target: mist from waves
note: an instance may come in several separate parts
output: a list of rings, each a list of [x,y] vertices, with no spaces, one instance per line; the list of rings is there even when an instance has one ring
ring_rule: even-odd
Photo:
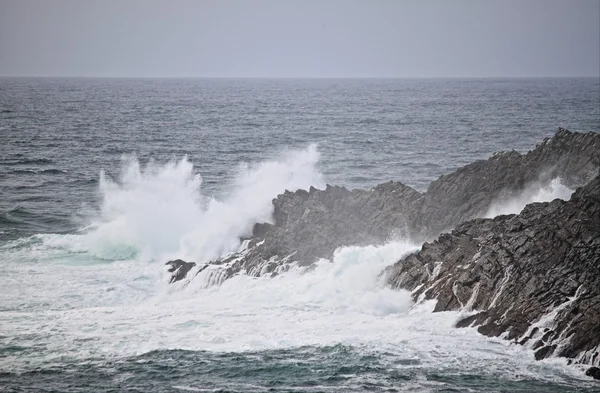
[[[560,177],[556,178],[545,184],[534,183],[528,186],[516,196],[504,199],[498,199],[491,204],[483,218],[492,218],[499,215],[518,214],[522,211],[525,206],[531,203],[540,202],[549,202],[555,199],[569,200],[574,191],[562,184]]]

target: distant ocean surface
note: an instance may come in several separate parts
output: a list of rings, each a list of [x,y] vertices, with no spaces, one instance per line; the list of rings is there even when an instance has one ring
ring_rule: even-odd
[[[390,180],[400,181],[423,192],[436,177],[501,150],[528,151],[561,126],[573,131],[600,131],[600,78],[506,79],[328,79],[309,80],[225,79],[96,79],[0,78],[0,391],[15,392],[244,392],[349,392],[353,391],[420,392],[551,392],[600,391],[600,386],[560,358],[537,362],[530,351],[502,340],[483,337],[471,329],[453,329],[458,313],[431,313],[430,305],[413,306],[409,293],[388,290],[377,280],[380,270],[419,246],[397,239],[386,245],[342,248],[331,263],[320,263],[312,272],[291,271],[273,279],[238,276],[218,287],[169,285],[164,261],[181,256],[199,261],[215,252],[213,240],[200,234],[228,232],[241,237],[252,225],[250,218],[268,218],[272,199],[285,190],[332,184],[365,189]],[[223,214],[245,220],[224,228]]]

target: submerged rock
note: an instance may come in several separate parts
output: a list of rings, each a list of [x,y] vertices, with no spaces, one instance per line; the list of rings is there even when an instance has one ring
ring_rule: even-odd
[[[526,206],[520,214],[499,216],[493,219],[476,219],[463,223],[450,233],[443,234],[434,241],[423,245],[420,251],[406,257],[386,270],[387,279],[391,287],[409,289],[416,300],[437,299],[435,311],[460,310],[474,313],[457,323],[457,327],[474,326],[482,335],[501,336],[533,348],[537,359],[553,356],[572,358],[578,363],[598,365],[600,361],[600,174],[589,183],[576,191],[569,201],[555,200],[548,203],[534,203]]]
[[[586,375],[589,376],[594,377],[592,378],[596,379],[600,380],[600,368],[596,367],[590,367],[590,368],[586,370]]]

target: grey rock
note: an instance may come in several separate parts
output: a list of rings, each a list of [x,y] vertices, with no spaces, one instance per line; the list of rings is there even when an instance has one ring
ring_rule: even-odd
[[[224,256],[210,263],[225,268],[225,273],[219,276],[221,281],[241,271],[252,276],[275,275],[288,269],[290,264],[310,265],[321,258],[331,259],[335,249],[342,246],[380,244],[393,237],[405,237],[419,243],[433,238],[466,220],[482,216],[495,199],[517,195],[531,183],[547,184],[551,180],[559,176],[568,187],[583,185],[596,174],[600,165],[600,133],[576,133],[560,128],[554,137],[546,140],[531,151],[524,155],[514,151],[496,154],[487,160],[478,161],[441,177],[430,185],[426,193],[421,193],[399,182],[383,183],[370,190],[349,190],[343,187],[328,185],[324,191],[313,188],[280,194],[273,201],[274,210],[272,223],[257,223],[250,238],[245,240],[243,251]]]
[[[560,178],[563,184],[572,189],[584,185],[595,176],[600,166],[600,133],[574,133],[560,127],[554,137],[545,140],[534,149],[526,154],[521,154],[515,151],[496,153],[487,160],[481,160],[465,166],[431,183],[420,201],[413,205],[414,209],[411,213],[411,226],[418,240],[427,240],[453,228],[466,220],[481,216],[495,200],[511,198],[519,194],[530,184],[548,184],[553,178]]]
[[[171,275],[170,283],[182,280],[193,267],[197,264],[193,262],[186,262],[180,259],[176,259],[178,260],[173,260],[166,263],[169,267],[168,271]]]
[[[465,222],[449,233],[442,234],[433,242],[425,243],[419,251],[406,257],[386,270],[387,280],[392,287],[410,290],[416,300],[437,299],[435,311],[460,310],[474,313],[458,322],[457,327],[474,326],[483,335],[503,337],[531,347],[537,359],[555,356],[571,358],[577,363],[597,365],[600,361],[600,174],[590,182],[576,191],[569,201],[555,200],[548,203],[534,203],[527,206],[520,214],[499,216],[493,219],[477,219]]]

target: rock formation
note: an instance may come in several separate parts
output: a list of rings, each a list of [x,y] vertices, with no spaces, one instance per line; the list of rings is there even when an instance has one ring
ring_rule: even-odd
[[[437,239],[422,246],[420,250],[387,268],[384,273],[391,287],[411,290],[416,301],[436,299],[435,311],[461,310],[468,315],[457,323],[458,327],[473,326],[487,336],[500,336],[531,347],[538,359],[554,356],[567,357],[578,363],[599,366],[600,357],[600,133],[574,133],[560,128],[554,137],[544,141],[527,154],[504,152],[466,166],[431,183],[426,193],[421,193],[399,182],[383,183],[370,190],[354,190],[328,185],[325,190],[310,189],[283,193],[273,200],[273,223],[256,223],[251,237],[241,240],[240,249],[193,270],[195,264],[179,260],[169,262],[172,282],[184,279],[189,271],[203,272],[206,285],[215,285],[240,272],[254,276],[275,275],[288,269],[291,264],[310,265],[321,257],[330,259],[335,249],[342,246],[383,243],[393,235],[409,237],[415,242]],[[580,186],[569,201],[555,200],[551,202],[529,204],[517,215],[502,215],[492,219],[481,218],[494,201],[514,197],[533,184],[546,185],[555,177],[571,189]],[[596,379],[600,373],[595,366],[587,372]]]
[[[558,176],[566,186],[573,188],[584,184],[594,176],[600,166],[600,133],[575,133],[560,128],[553,138],[545,140],[533,150],[524,155],[514,151],[496,154],[487,160],[477,161],[433,182],[424,194],[398,182],[390,182],[379,185],[370,190],[348,190],[343,187],[328,185],[325,190],[310,189],[283,193],[273,200],[274,210],[272,223],[257,223],[250,238],[244,240],[241,250],[208,263],[213,267],[221,270],[215,283],[241,271],[254,276],[278,273],[287,269],[291,262],[308,265],[321,258],[330,258],[337,247],[351,245],[381,244],[393,236],[408,237],[419,243],[430,239],[466,220],[482,216],[494,200],[515,196],[532,183],[544,185]],[[173,281],[177,281],[185,277],[181,269]]]
[[[167,262],[166,265],[169,266],[168,271],[171,275],[170,283],[172,283],[181,280],[186,277],[187,273],[197,264],[193,262],[186,262],[180,259]]]
[[[571,358],[579,363],[599,365],[600,361],[600,174],[590,182],[576,191],[569,201],[555,200],[548,203],[534,203],[526,206],[520,214],[499,216],[493,219],[477,219],[465,222],[449,233],[442,234],[437,240],[423,245],[421,250],[405,258],[386,270],[388,282],[394,287],[411,290],[416,300],[437,299],[435,311],[462,310],[473,314],[458,322],[457,327],[476,326],[480,333],[490,336],[501,336],[532,347],[538,360],[552,355]]]
[[[420,239],[431,239],[441,233],[451,229],[466,220],[480,216],[494,201],[500,199],[504,200],[518,195],[530,184],[546,184],[554,178],[560,178],[562,183],[571,189],[584,185],[595,176],[600,166],[600,133],[573,133],[560,127],[554,137],[545,140],[534,149],[523,155],[515,151],[497,153],[487,160],[474,162],[438,179],[430,184],[420,203],[413,212],[412,221],[413,231],[422,235]]]

